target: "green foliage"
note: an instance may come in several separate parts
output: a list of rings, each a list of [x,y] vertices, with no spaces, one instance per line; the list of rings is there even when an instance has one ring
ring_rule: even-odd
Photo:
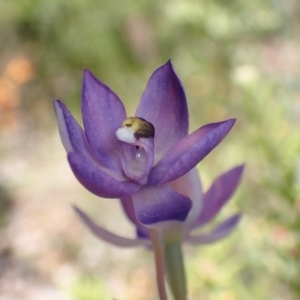
[[[111,298],[99,279],[99,277],[93,278],[86,277],[82,277],[77,280],[70,288],[69,286],[69,292],[73,298],[75,300],[94,300],[107,299],[111,299]]]

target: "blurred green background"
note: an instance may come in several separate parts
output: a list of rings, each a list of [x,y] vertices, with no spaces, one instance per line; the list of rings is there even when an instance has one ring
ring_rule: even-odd
[[[128,236],[133,236],[133,229],[124,218],[117,201],[98,199],[84,190],[74,178],[68,166],[58,135],[51,100],[53,95],[64,101],[78,118],[82,70],[88,68],[117,93],[126,105],[128,114],[132,115],[148,79],[153,71],[170,58],[185,88],[188,100],[192,131],[203,124],[235,117],[238,121],[231,134],[198,166],[205,190],[217,175],[242,162],[247,164],[244,180],[234,198],[221,214],[223,218],[240,209],[244,216],[239,228],[227,239],[215,245],[197,248],[185,247],[189,292],[191,300],[231,300],[300,299],[300,293],[300,89],[300,2],[296,0],[210,0],[161,1],[55,0],[0,1],[0,272],[0,300],[51,300],[97,300],[101,299],[136,300],[157,299],[152,258],[151,253],[143,249],[131,250],[118,249],[94,238],[81,224],[71,210],[70,203],[75,203],[84,208],[102,224],[113,231]]]

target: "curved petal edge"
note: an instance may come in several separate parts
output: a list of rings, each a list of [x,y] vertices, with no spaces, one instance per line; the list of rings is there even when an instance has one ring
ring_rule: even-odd
[[[166,185],[162,185],[160,186],[154,186],[156,187],[147,186],[140,189],[137,193],[133,194],[133,202],[136,214],[137,220],[147,227],[156,227],[155,223],[156,224],[161,223],[160,226],[165,226],[162,223],[171,222],[184,222],[191,208],[192,204],[191,200],[187,197],[183,195],[178,193],[174,190]]]
[[[65,149],[68,153],[73,151],[79,153],[86,155],[90,155],[90,148],[87,142],[85,134],[81,127],[64,104],[59,99],[54,99],[53,102],[55,112],[57,119],[59,132],[63,145]]]
[[[148,82],[145,90],[142,96],[135,116],[143,118],[152,123],[156,129],[155,138],[155,162],[161,159],[168,150],[172,147],[180,140],[188,134],[188,111],[185,93],[179,79],[174,71],[170,59],[168,62],[154,71]]]
[[[154,185],[161,184],[174,180],[185,174],[194,167],[216,147],[224,138],[232,128],[236,120],[234,119],[230,119],[222,122],[210,123],[200,128],[184,138],[167,152],[165,156],[158,163],[152,170],[149,176],[149,183]]]
[[[245,165],[240,165],[226,172],[221,175],[216,179],[208,190],[204,195],[203,200],[203,208],[195,225],[195,227],[201,226],[207,223],[213,219],[217,215],[224,205],[228,202],[238,186],[241,180]]]
[[[75,176],[82,185],[91,192],[96,195],[101,197],[108,198],[120,198],[125,196],[130,195],[136,192],[140,189],[140,185],[131,181],[119,181],[111,175],[110,176],[109,171],[94,162],[86,160],[86,159],[76,153],[72,152],[68,154],[68,158],[70,166]]]
[[[75,212],[79,217],[84,224],[90,229],[93,234],[102,240],[119,247],[129,247],[146,246],[150,246],[150,241],[145,239],[131,239],[122,237],[110,232],[107,230],[97,225],[81,210],[77,207],[73,205],[73,208]]]
[[[108,168],[120,169],[119,160],[119,152],[120,142],[116,139],[115,134],[116,130],[120,127],[122,122],[126,119],[126,112],[123,104],[117,95],[107,86],[100,81],[89,71],[85,69],[83,76],[81,103],[82,115],[85,132],[90,145],[99,161]]]
[[[148,228],[147,228],[138,221],[136,215],[133,203],[132,196],[126,196],[119,199],[121,200],[121,204],[124,211],[128,218],[133,224],[136,228],[136,232],[138,237],[149,238],[149,232]]]
[[[220,224],[213,230],[208,234],[197,235],[193,236],[193,235],[187,237],[185,241],[188,243],[193,245],[206,244],[212,243],[224,238],[230,234],[235,229],[239,222],[241,218],[241,214],[236,214],[226,220]]]

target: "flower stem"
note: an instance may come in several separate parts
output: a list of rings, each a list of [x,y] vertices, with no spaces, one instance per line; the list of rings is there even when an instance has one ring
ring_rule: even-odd
[[[151,229],[150,231],[153,249],[155,257],[156,271],[156,276],[158,289],[160,300],[167,300],[167,295],[165,285],[165,281],[164,277],[165,273],[164,249],[164,245],[161,232],[160,231],[155,229]]]
[[[180,241],[168,241],[165,245],[165,257],[166,269],[169,285],[175,300],[186,300],[187,298],[186,278],[185,274],[183,258],[182,252],[181,245]]]

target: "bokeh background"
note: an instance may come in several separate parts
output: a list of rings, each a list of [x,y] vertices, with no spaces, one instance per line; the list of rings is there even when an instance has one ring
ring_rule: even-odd
[[[117,200],[100,199],[85,191],[75,179],[69,169],[56,127],[52,104],[52,96],[56,96],[67,104],[75,115],[80,119],[79,105],[82,71],[86,67],[112,88],[125,102],[128,114],[132,115],[151,72],[170,58],[185,87],[188,100],[192,131],[203,124],[233,117],[239,119],[231,134],[198,167],[205,190],[217,175],[240,163],[246,162],[247,166],[243,182],[231,202],[220,214],[223,218],[238,210],[244,214],[240,227],[227,239],[217,244],[199,248],[185,247],[189,294],[191,300],[259,300],[300,299],[300,293],[300,101],[300,2],[296,0],[210,0],[122,1],[100,0],[12,0],[0,2],[0,284],[0,300],[97,300],[101,299],[138,300],[157,299],[152,254],[144,249],[125,250],[116,248],[94,238],[77,219],[70,206],[73,202],[83,208],[108,229],[128,237],[133,236],[133,229],[122,214]]]

